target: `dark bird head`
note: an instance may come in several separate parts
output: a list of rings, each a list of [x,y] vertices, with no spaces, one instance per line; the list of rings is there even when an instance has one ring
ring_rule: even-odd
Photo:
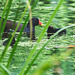
[[[47,30],[47,32],[53,30],[53,26],[49,26]]]
[[[33,27],[39,25],[43,26],[43,25],[38,18],[32,18],[32,23]],[[30,27],[30,21],[29,19],[27,26],[28,27]]]
[[[53,28],[53,26],[48,25],[50,26],[48,28],[54,29]]]

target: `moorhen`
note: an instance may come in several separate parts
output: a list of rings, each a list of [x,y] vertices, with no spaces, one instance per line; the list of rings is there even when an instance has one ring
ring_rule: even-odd
[[[58,28],[56,29],[52,27],[54,26],[49,26],[47,30],[47,38],[49,39],[51,35],[52,35],[57,32],[57,31],[61,29],[62,28]],[[58,35],[61,35],[66,34],[66,30],[64,28],[64,30],[58,33]]]
[[[32,18],[32,40],[35,40],[35,26],[39,25],[43,26],[39,19],[37,18]],[[18,24],[19,23],[15,23],[15,26],[14,24],[13,26],[14,22],[13,21],[7,20],[6,25],[4,31],[5,32],[8,30],[13,28],[15,31],[15,29]],[[28,21],[27,25],[25,27],[23,32],[27,34],[28,37],[30,37],[30,21]],[[22,28],[23,24],[20,24],[20,25],[17,30],[17,32],[20,32],[21,28]],[[5,19],[3,19],[2,25],[3,23]],[[0,18],[1,20],[1,16]],[[12,27],[14,26],[14,28]]]

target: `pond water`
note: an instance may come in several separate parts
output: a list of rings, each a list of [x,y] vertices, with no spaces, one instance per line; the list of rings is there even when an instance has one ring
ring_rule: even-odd
[[[75,25],[75,1],[74,0],[70,0],[69,2],[69,0],[65,0],[58,11],[51,23],[50,25],[54,26],[56,28],[62,28],[69,25]],[[49,20],[51,15],[56,7],[59,1],[60,0],[50,0],[52,1],[45,3],[47,2],[39,1],[38,3],[32,12],[32,16],[34,17],[38,17],[43,24],[44,25],[46,25],[48,21]],[[19,4],[19,0],[13,0],[13,2],[10,13],[8,17],[8,19],[13,21],[17,10],[18,14],[17,12],[18,15],[17,18],[17,22],[18,22],[26,6],[26,3],[22,0],[21,1]],[[70,35],[75,35],[75,27],[74,27],[67,29],[67,34]],[[2,16],[2,13],[4,8],[5,2],[2,2],[5,0],[2,1],[0,0],[0,16]],[[39,35],[43,29],[43,27],[41,27],[37,26],[36,29],[36,37],[38,38]],[[24,21],[28,13],[28,9],[22,21],[23,24],[24,22]],[[16,75],[17,75],[18,71],[17,69],[16,71],[17,67],[16,68],[14,66],[13,70],[15,68],[16,72]],[[46,38],[46,34],[44,37]],[[33,6],[33,1],[32,4]],[[20,5],[19,7],[17,6]],[[13,66],[16,64],[12,65]]]

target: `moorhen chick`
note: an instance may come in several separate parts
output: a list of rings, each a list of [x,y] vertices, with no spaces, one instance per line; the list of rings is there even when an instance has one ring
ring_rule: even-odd
[[[62,28],[58,28],[56,29],[52,27],[54,26],[49,26],[47,30],[47,38],[49,39],[51,35],[52,35],[57,32],[57,31],[61,29]],[[64,30],[58,33],[58,35],[61,35],[66,34],[66,30],[64,28]]]

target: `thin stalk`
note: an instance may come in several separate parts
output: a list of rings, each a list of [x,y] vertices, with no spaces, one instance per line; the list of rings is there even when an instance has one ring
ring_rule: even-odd
[[[25,63],[23,68],[20,74],[18,75],[23,75],[30,61],[32,57],[35,52],[35,51],[43,37],[46,30],[54,17],[57,11],[61,5],[64,0],[60,0],[60,1],[57,6],[50,18],[50,19],[43,30],[38,39],[36,45],[35,45],[27,59],[26,63]]]
[[[39,1],[40,0],[35,0],[35,1],[32,7],[30,8],[33,10],[35,6],[36,6]]]
[[[14,29],[16,22],[16,20],[18,16],[19,8],[18,10],[19,7],[19,5],[16,11],[16,14],[14,20],[14,21],[12,29]]]
[[[3,19],[4,16],[8,5],[8,0],[7,0],[6,4],[4,8],[4,9],[0,22],[0,33],[1,31],[1,26]],[[1,36],[1,32],[0,34]]]
[[[9,0],[8,5],[8,9],[6,15],[5,20],[2,27],[1,33],[3,33],[5,26],[6,22],[10,9],[12,2],[12,0],[11,1]],[[4,57],[5,54],[11,42],[10,41],[9,45],[7,45],[2,53],[0,60],[0,63]]]
[[[9,14],[11,5],[13,0],[8,0],[8,2],[6,4],[4,12],[2,16],[4,16],[5,11],[6,12],[5,21],[4,19],[3,25],[1,29],[1,34],[0,38],[1,40],[2,36],[5,26],[7,19],[7,18]],[[2,17],[1,24],[3,19]],[[7,7],[7,12],[6,10]]]
[[[0,62],[0,75],[11,75],[10,71],[2,64]],[[1,74],[1,72],[2,72],[2,73]]]
[[[29,12],[30,24],[30,40],[32,40],[32,28],[33,30],[32,23],[32,16],[31,7],[28,1],[27,0],[28,9],[29,7]]]

